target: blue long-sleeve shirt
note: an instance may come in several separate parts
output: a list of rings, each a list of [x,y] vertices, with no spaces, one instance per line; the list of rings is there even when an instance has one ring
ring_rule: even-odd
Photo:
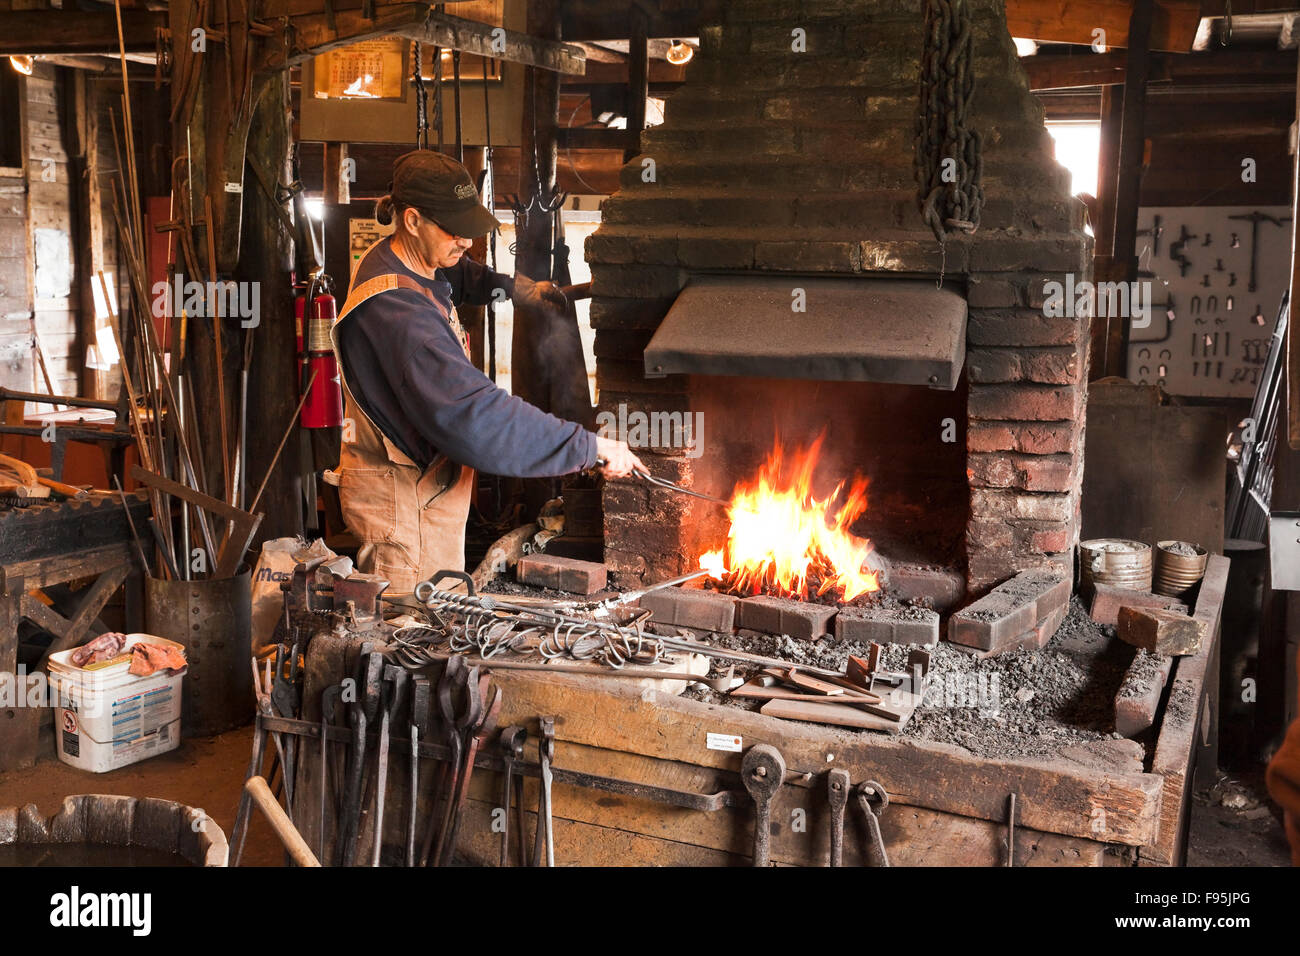
[[[355,401],[380,430],[415,463],[425,468],[440,453],[459,463],[488,473],[516,477],[553,477],[596,465],[596,436],[575,423],[564,421],[500,389],[469,361],[447,321],[419,293],[401,288],[371,297],[341,321],[339,344],[346,380]],[[387,238],[365,256],[352,279],[355,286],[375,276],[393,273],[406,275],[430,290],[446,310],[451,309],[453,288],[448,280],[422,278],[401,264]],[[510,279],[463,258],[455,276],[465,302],[486,303],[494,287],[510,289]]]

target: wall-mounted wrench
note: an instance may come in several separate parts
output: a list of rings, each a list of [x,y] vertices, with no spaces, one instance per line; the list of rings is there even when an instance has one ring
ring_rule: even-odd
[[[370,866],[376,867],[380,865],[389,762],[389,748],[391,728],[404,704],[410,673],[401,665],[385,664],[382,677],[380,731],[376,784],[376,803],[373,841]]]
[[[889,801],[888,794],[882,786],[874,781],[868,780],[859,785],[857,792],[858,803],[866,819],[869,839],[868,858],[872,865],[888,867],[890,863],[879,824],[879,816],[872,806],[873,801],[878,804],[880,813],[887,808]]]
[[[500,867],[510,867],[509,852],[511,807],[515,789],[518,793],[516,818],[519,830],[518,845],[522,856],[524,845],[522,788],[523,778],[515,772],[515,766],[522,758],[527,739],[527,729],[521,726],[513,725],[501,731],[498,748],[505,766],[502,805],[504,815],[500,856]]]
[[[421,739],[427,740],[430,735],[432,715],[432,689],[429,677],[424,674],[417,674],[412,677],[411,744],[409,798],[406,839],[406,864],[408,868],[416,866],[416,838],[419,785],[419,744]]]
[[[755,817],[753,867],[766,867],[770,865],[771,807],[773,798],[784,782],[786,767],[783,757],[775,747],[767,744],[757,744],[747,751],[742,760],[742,780],[746,789],[754,800],[756,812]]]
[[[552,715],[539,718],[541,737],[539,744],[540,776],[541,781],[533,857],[533,866],[540,866],[542,861],[542,851],[544,846],[547,867],[554,867],[554,844],[551,793],[553,775],[551,769],[555,748],[555,719]]]
[[[849,773],[845,770],[836,768],[828,772],[828,800],[831,813],[830,867],[842,867],[845,810],[851,785]]]

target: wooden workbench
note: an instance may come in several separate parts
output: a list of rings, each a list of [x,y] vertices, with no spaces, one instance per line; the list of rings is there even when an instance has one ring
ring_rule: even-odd
[[[780,788],[772,809],[771,858],[778,865],[825,865],[829,855],[829,811],[826,801],[826,769],[845,768],[855,785],[868,778],[884,785],[891,802],[880,818],[883,835],[893,865],[1006,865],[1010,795],[1015,794],[1014,865],[1180,865],[1193,777],[1198,760],[1213,760],[1217,650],[1228,561],[1213,554],[1194,613],[1207,622],[1209,635],[1198,654],[1176,661],[1150,754],[1136,741],[1105,739],[1065,749],[1049,759],[992,759],[946,744],[777,719],[754,712],[671,696],[631,681],[503,671],[494,676],[504,693],[499,725],[522,724],[531,732],[524,760],[536,764],[538,716],[556,716],[556,766],[698,794],[742,789],[739,776],[742,753],[708,749],[708,733],[739,736],[744,750],[763,742],[780,749],[791,773],[807,775]],[[753,808],[747,799],[734,806],[706,812],[557,782],[553,790],[556,865],[748,865],[752,853]],[[501,776],[481,768],[475,773],[461,829],[460,853],[474,863],[496,865],[500,846]],[[409,762],[395,739],[385,819],[385,845],[401,845]],[[310,844],[317,845],[315,745],[306,748],[299,772],[301,826]],[[851,798],[846,819],[845,865],[864,862],[864,820]],[[538,781],[525,780],[530,844]],[[434,763],[422,761],[421,817]],[[308,719],[318,718],[310,689],[305,699]],[[495,733],[484,750],[495,751]]]

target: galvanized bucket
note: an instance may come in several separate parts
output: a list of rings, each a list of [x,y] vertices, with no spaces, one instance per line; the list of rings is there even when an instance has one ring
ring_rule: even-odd
[[[1200,582],[1205,572],[1209,552],[1199,545],[1189,542],[1168,540],[1157,542],[1153,586],[1154,593],[1181,598]],[[1181,555],[1170,549],[1180,545],[1195,550],[1194,555]]]
[[[1082,587],[1089,588],[1098,583],[1131,590],[1150,591],[1152,583],[1152,557],[1150,545],[1130,539],[1102,538],[1080,542],[1080,574]]]

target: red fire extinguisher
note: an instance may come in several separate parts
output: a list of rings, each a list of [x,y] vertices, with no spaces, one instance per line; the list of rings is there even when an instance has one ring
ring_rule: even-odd
[[[306,294],[297,298],[295,311],[298,348],[300,360],[300,388],[312,382],[302,410],[302,426],[308,428],[341,427],[343,416],[342,391],[336,359],[329,334],[336,315],[337,306],[329,277],[318,272],[308,284]]]

